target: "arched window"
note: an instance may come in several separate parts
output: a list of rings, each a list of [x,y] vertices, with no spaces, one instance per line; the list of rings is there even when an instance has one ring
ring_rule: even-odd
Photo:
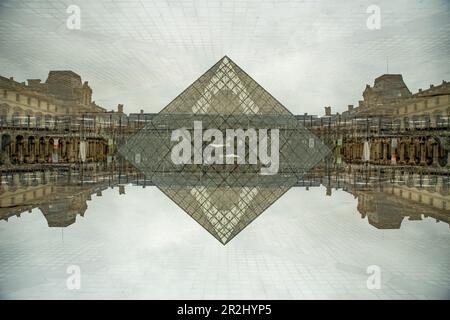
[[[45,127],[47,128],[51,128],[52,126],[52,116],[48,114],[46,114],[44,118],[45,123]]]
[[[0,105],[0,126],[5,126],[7,123],[7,116],[10,108],[7,104],[4,104]]]
[[[3,134],[1,138],[1,152],[5,152],[10,145],[11,143],[11,136],[8,134]]]
[[[21,122],[21,115],[20,111],[16,110],[15,110],[13,114],[12,119],[13,126],[20,126]]]
[[[410,126],[409,119],[408,117],[404,117],[404,125],[405,129],[409,129]]]
[[[397,131],[400,130],[401,124],[401,120],[397,118],[398,119],[394,119],[393,124],[393,130]]]
[[[35,125],[37,128],[41,127],[42,123],[42,114],[40,113],[36,113],[35,118]]]
[[[412,118],[413,127],[414,129],[418,129],[422,126],[420,126],[420,121],[419,116],[415,115]]]
[[[445,127],[445,123],[444,119],[445,120],[442,116],[442,114],[438,112],[433,115],[435,119],[436,127],[436,128],[440,128]]]
[[[24,124],[27,126],[31,126],[29,127],[33,126],[33,112],[30,110],[26,110],[25,113]]]
[[[430,115],[428,114],[424,114],[423,117],[423,123],[424,127],[428,129],[429,128],[431,127],[431,122]]]

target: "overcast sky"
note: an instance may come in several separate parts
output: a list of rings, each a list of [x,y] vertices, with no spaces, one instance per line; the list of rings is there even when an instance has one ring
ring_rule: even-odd
[[[74,70],[92,85],[96,102],[109,109],[115,108],[119,102],[125,104],[125,112],[158,112],[221,57],[227,55],[294,113],[323,113],[324,105],[331,105],[335,111],[344,111],[349,103],[357,105],[366,84],[373,84],[374,78],[386,72],[388,57],[390,73],[402,73],[409,88],[413,91],[450,79],[450,0],[412,1],[314,1],[215,1],[209,0],[155,1],[75,1],[52,0],[48,1],[0,0],[0,76],[13,76],[19,81],[34,78],[46,79],[49,70]],[[81,9],[81,30],[71,30],[66,27],[67,9],[73,3]],[[381,29],[371,31],[365,24],[370,15],[367,10],[373,3],[381,9]]]

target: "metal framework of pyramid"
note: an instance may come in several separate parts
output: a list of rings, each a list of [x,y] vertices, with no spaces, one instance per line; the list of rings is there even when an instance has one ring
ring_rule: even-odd
[[[225,56],[163,109],[160,113],[151,116],[150,121],[138,132],[119,147],[119,152],[173,201],[223,244],[227,243],[286,192],[305,173],[320,162],[329,152],[328,148],[315,136],[310,132],[279,102],[232,61]],[[279,170],[277,174],[265,176],[260,174],[261,165],[237,165],[225,164],[221,165],[173,164],[170,157],[171,149],[174,144],[170,139],[172,130],[183,128],[193,131],[193,122],[201,120],[203,124],[203,130],[214,128],[221,130],[243,128],[257,128],[279,129]],[[246,157],[253,151],[246,145]]]

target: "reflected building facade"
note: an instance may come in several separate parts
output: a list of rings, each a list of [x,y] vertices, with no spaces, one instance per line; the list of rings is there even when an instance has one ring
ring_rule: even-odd
[[[381,172],[375,166],[353,165],[326,165],[321,165],[288,186],[285,180],[274,181],[269,185],[257,185],[241,189],[241,201],[246,203],[249,216],[252,217],[251,212],[259,212],[273,203],[291,188],[300,188],[304,190],[319,188],[324,190],[323,196],[333,196],[333,191],[344,191],[354,196],[356,200],[355,206],[361,217],[377,229],[399,229],[403,220],[421,220],[428,217],[450,225],[450,177],[446,175],[438,175],[425,169],[420,171],[393,169]],[[127,188],[157,186],[165,192],[169,187],[162,185],[157,181],[158,185],[125,161],[120,166],[84,165],[70,171],[57,170],[24,172],[3,172],[1,176],[2,187],[0,194],[0,219],[7,221],[12,217],[18,217],[34,209],[39,209],[46,219],[49,227],[66,227],[74,223],[77,216],[84,216],[93,195],[101,196],[103,191],[114,188],[119,195],[125,194]],[[227,196],[224,192],[207,194],[204,187],[191,188],[192,182],[182,178],[177,180],[177,185],[170,181],[171,187],[181,193],[171,198],[181,207],[191,202],[193,215],[198,212],[199,218],[205,218],[202,214],[205,209],[201,204],[209,197],[210,203],[202,204],[208,206],[214,205],[223,212],[233,211],[235,190],[230,188]]]

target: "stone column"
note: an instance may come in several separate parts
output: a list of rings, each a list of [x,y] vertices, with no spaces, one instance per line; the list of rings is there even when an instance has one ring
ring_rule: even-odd
[[[426,157],[426,145],[424,141],[420,141],[419,139],[418,144],[419,142],[420,158],[420,165],[425,166],[427,164]]]
[[[10,160],[14,160],[16,156],[16,139],[14,135],[11,136],[10,153]]]
[[[86,150],[87,150],[86,161],[89,162],[91,161],[92,149],[92,140],[86,140],[87,147]]]
[[[39,141],[39,137],[37,136],[35,137],[34,154],[34,162],[37,163],[39,162],[39,148],[40,146]]]
[[[447,155],[447,162],[446,167],[450,167],[450,150]]]
[[[370,163],[375,163],[377,159],[377,155],[378,143],[376,140],[369,139],[370,151]]]
[[[398,142],[399,158],[399,164],[405,164],[405,157],[406,145],[404,140],[402,138],[402,140]]]
[[[50,151],[50,138],[46,137],[45,140],[45,149],[44,154],[45,162],[51,162],[49,161]]]
[[[23,137],[21,141],[17,146],[18,153],[17,157],[18,161],[22,164],[24,161],[24,150],[25,146],[24,139]]]
[[[388,156],[389,142],[385,139],[384,138],[383,145],[383,162],[384,164],[388,164]]]
[[[439,145],[437,143],[433,143],[432,145],[431,143],[432,153],[432,166],[439,166]]]
[[[352,150],[351,161],[356,161],[354,160],[358,159],[358,153],[359,145],[355,140],[352,145]]]
[[[42,145],[40,139],[39,141],[39,161],[40,163],[44,163],[45,161],[46,142],[46,138],[44,137]]]
[[[41,156],[42,150],[40,149],[42,149],[40,137],[37,137],[36,150],[36,161],[37,163],[41,163]]]
[[[79,152],[80,152],[79,149],[79,144],[81,140],[79,138],[75,138],[74,141],[74,153],[75,161],[77,162],[81,161],[80,155]]]
[[[413,165],[415,165],[415,143],[413,139],[411,139],[409,144],[409,148],[408,152],[409,158],[408,164]]]
[[[98,141],[96,138],[93,142],[92,157],[93,161],[96,162],[98,158]]]
[[[76,147],[76,141],[73,137],[72,139],[70,139],[69,162],[75,162],[76,156],[74,155],[76,155],[75,151]]]

